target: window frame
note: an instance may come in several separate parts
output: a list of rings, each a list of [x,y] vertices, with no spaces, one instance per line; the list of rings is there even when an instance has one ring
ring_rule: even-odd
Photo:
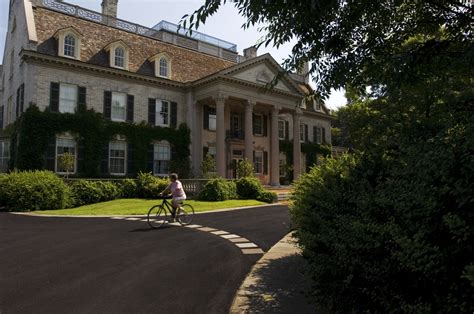
[[[75,28],[71,27],[67,27],[67,28],[59,30],[53,35],[58,41],[58,56],[71,59],[80,60],[81,58],[81,52],[82,34],[78,32]],[[65,50],[66,38],[68,36],[74,37],[74,56],[67,55]]]
[[[108,168],[109,174],[113,175],[120,176],[126,175],[127,171],[127,163],[128,159],[127,152],[127,142],[119,140],[109,141],[108,154]],[[112,172],[111,167],[111,158],[116,159],[123,159],[123,164],[124,171],[122,172]],[[117,144],[124,145],[124,154],[123,158],[122,157],[118,157],[112,156],[111,152],[112,148],[112,144]],[[119,149],[115,149],[113,150],[117,150]]]
[[[62,140],[73,141],[74,143],[74,147],[73,145],[74,151],[74,168],[72,172],[69,172],[69,174],[75,174],[77,171],[77,159],[78,147],[76,139],[75,139],[71,137],[63,136],[58,136],[60,137],[56,137],[55,148],[55,172],[59,174],[67,174],[67,172],[65,171],[59,171],[58,166],[59,168],[58,161],[59,161],[58,156],[58,144],[58,140]],[[66,147],[66,146],[60,146],[62,147]],[[68,146],[67,147],[71,147],[72,146]],[[64,153],[60,155],[62,155],[65,153],[63,152]]]
[[[171,107],[171,102],[167,100],[160,99],[156,99],[155,102],[155,126],[168,127],[170,126],[171,115],[170,111]],[[166,117],[167,123],[159,123],[158,120],[159,115],[163,114],[163,112],[162,111],[158,112],[158,106],[159,102],[161,106],[161,110],[163,110],[163,104],[165,103],[167,104],[167,108]]]
[[[161,52],[159,53],[154,55],[148,59],[150,62],[154,62],[154,72],[155,77],[163,78],[167,79],[171,79],[172,75],[172,64],[173,64],[171,55],[165,52]],[[161,60],[166,61],[166,75],[161,75],[161,69],[162,67]]]
[[[208,110],[208,130],[211,131],[216,131],[217,129],[217,115],[216,108],[214,107],[209,107]],[[213,121],[213,123],[211,124],[211,121]],[[211,126],[212,124],[213,128],[211,128]],[[212,119],[211,117],[212,115]]]
[[[0,173],[6,173],[8,170],[8,164],[11,157],[10,154],[10,144],[11,146],[10,140],[6,139],[2,139],[0,142],[1,153],[0,154]]]
[[[261,114],[254,114],[254,118],[252,122],[253,126],[254,135],[259,136],[263,136],[264,132],[263,125],[263,115]],[[259,120],[260,122],[260,126],[259,124],[260,129],[260,133],[259,134],[256,130],[258,125],[257,122]],[[259,119],[257,119],[258,117]]]
[[[112,91],[111,100],[111,106],[110,117],[111,121],[120,122],[126,122],[127,114],[127,93],[117,92]],[[119,95],[124,97],[123,112],[123,119],[114,117],[114,95],[116,100]]]
[[[279,158],[279,176],[282,177],[286,177],[287,173],[287,157],[285,153],[281,152],[280,151]],[[282,162],[283,160],[283,164]]]
[[[264,170],[263,168],[264,166],[264,152],[259,150],[257,151],[255,151],[254,162],[254,170],[256,174],[263,174]],[[261,158],[260,162],[256,159]],[[260,169],[258,169],[258,164],[260,165]],[[259,170],[261,171],[258,171]]]
[[[126,53],[124,48],[121,46],[117,46],[113,49],[114,53],[114,64],[113,62],[114,67],[122,69],[125,69],[126,57],[125,58]],[[118,59],[119,61],[120,59],[122,63],[121,65],[117,64]],[[121,51],[121,55],[118,54],[118,51]]]
[[[169,61],[167,57],[163,56],[159,58],[158,63],[158,71],[159,69],[158,75],[159,77],[168,78],[169,78]],[[162,69],[164,69],[165,74],[162,74]],[[162,63],[163,61],[163,65]]]
[[[300,130],[299,133],[299,138],[301,143],[305,142],[305,125],[304,123],[300,123],[299,130]]]
[[[322,135],[322,127],[318,126],[316,126],[316,134],[314,134],[315,139],[314,140],[315,143],[318,144],[322,144],[323,140]]]
[[[59,83],[59,97],[58,112],[63,113],[75,113],[77,109],[78,105],[78,96],[79,86],[74,84],[64,83]],[[64,104],[63,102],[65,98],[62,98],[61,90],[65,90],[63,88],[67,86],[71,87],[75,87],[75,94],[74,92],[75,98],[75,102],[73,111],[65,111],[61,109],[63,107],[64,110]],[[72,99],[66,99],[70,101]]]
[[[157,176],[167,176],[169,173],[169,164],[171,160],[171,147],[169,143],[165,141],[154,143],[153,144],[153,174]],[[156,172],[157,167],[156,166],[156,162],[162,162],[164,161],[168,162],[167,163],[166,168],[166,172],[162,173]],[[159,148],[161,147],[166,147],[168,150],[167,155],[168,153],[168,159],[160,159],[156,158],[157,154],[159,157],[160,153]]]
[[[278,134],[279,140],[284,140],[285,138],[285,132],[286,134],[285,125],[285,120],[281,119],[279,119],[278,122]],[[282,131],[282,136],[280,136],[280,131]],[[280,130],[280,126],[282,125],[282,127]]]
[[[67,33],[64,37],[62,49],[63,49],[63,53],[64,57],[75,59],[77,58],[76,53],[76,51],[77,39],[75,35],[71,33]],[[71,38],[73,42],[72,43],[68,43],[68,38]],[[70,52],[73,54],[71,55],[66,53],[66,51]],[[68,49],[65,48],[69,47],[68,48]]]

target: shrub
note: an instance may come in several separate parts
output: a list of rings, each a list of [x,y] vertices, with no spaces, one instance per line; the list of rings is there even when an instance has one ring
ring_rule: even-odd
[[[207,201],[222,201],[231,199],[235,199],[238,197],[236,191],[236,186],[235,182],[226,180],[222,178],[215,178],[217,179],[212,179],[207,182],[204,186],[199,195],[199,199]]]
[[[237,193],[241,199],[256,199],[264,189],[261,183],[257,178],[253,177],[245,177],[238,179],[236,182]]]
[[[255,175],[254,171],[254,167],[253,163],[252,163],[246,159],[237,163],[237,175],[239,178],[248,177],[254,177]]]
[[[137,196],[144,198],[157,198],[159,193],[160,193],[169,185],[169,181],[165,179],[158,178],[154,176],[150,173],[145,173],[141,172],[138,173],[136,182],[137,188]]]
[[[72,184],[71,189],[73,194],[74,202],[74,206],[79,206],[112,200],[118,198],[120,195],[120,190],[114,183],[105,181],[94,181],[80,180]]]
[[[25,172],[13,172],[8,175],[1,178],[0,191],[0,200],[7,206],[10,211],[24,211],[47,210],[64,208],[70,206],[71,200],[69,187],[57,176],[53,173],[48,171],[27,171]]]
[[[276,193],[271,191],[262,190],[258,196],[257,196],[256,200],[268,203],[273,203],[278,201],[278,197]]]
[[[134,198],[138,197],[137,188],[137,184],[136,180],[128,178],[123,180],[122,180],[120,184],[121,192],[121,196],[124,198]]]

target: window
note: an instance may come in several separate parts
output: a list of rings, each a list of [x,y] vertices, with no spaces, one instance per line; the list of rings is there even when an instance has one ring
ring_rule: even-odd
[[[284,138],[285,140],[285,121],[283,120],[278,120],[278,133],[279,139],[283,140]]]
[[[10,157],[10,142],[7,140],[4,140],[0,141],[0,173],[3,173],[7,171],[8,169],[8,164]]]
[[[124,175],[126,172],[126,152],[127,144],[124,142],[109,142],[109,170],[110,174],[120,175]]]
[[[56,172],[61,173],[76,173],[76,143],[74,139],[68,138],[56,138]],[[66,157],[68,154],[72,155],[71,160],[73,165],[68,165],[69,161]],[[67,168],[70,166],[70,169]]]
[[[159,126],[169,126],[169,110],[170,108],[169,103],[170,102],[157,99],[156,102],[156,113],[155,124]]]
[[[261,151],[255,151],[254,163],[254,167],[255,173],[262,174],[263,172],[263,152]]]
[[[282,177],[286,177],[287,174],[286,173],[287,167],[286,154],[282,152],[280,152],[279,159],[279,164],[280,176]]]
[[[78,89],[76,85],[64,84],[60,84],[59,111],[59,112],[64,113],[74,113],[76,109],[77,105]]]
[[[209,130],[215,131],[216,129],[216,108],[208,108],[209,124]]]
[[[159,76],[166,77],[168,77],[168,60],[164,57],[163,57],[159,59]]]
[[[305,132],[304,128],[305,130],[304,124],[300,124],[300,142],[304,142],[305,138]]]
[[[3,129],[4,113],[4,106],[0,106],[0,130]]]
[[[125,121],[126,119],[126,94],[122,93],[120,93],[112,92],[111,116],[112,121]]]
[[[70,34],[69,34],[65,36],[64,41],[64,56],[75,58],[76,40],[74,36]]]
[[[253,133],[256,135],[263,135],[263,119],[262,115],[254,115],[253,118]]]
[[[322,142],[322,128],[320,127],[315,127],[315,130],[316,132],[314,136],[315,136],[315,139],[314,139],[317,144],[321,144]]]
[[[320,111],[321,109],[321,105],[319,101],[315,99],[313,101],[314,106],[314,110],[316,111]]]
[[[167,175],[169,171],[169,162],[171,158],[170,147],[167,143],[162,143],[158,144],[154,144],[154,153],[153,168],[154,174],[159,175]]]
[[[117,47],[115,50],[115,58],[114,63],[116,67],[124,68],[125,66],[125,52],[123,48],[121,47]]]

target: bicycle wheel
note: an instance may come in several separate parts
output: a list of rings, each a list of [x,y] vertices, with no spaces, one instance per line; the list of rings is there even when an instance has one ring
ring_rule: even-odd
[[[191,205],[187,204],[183,204],[177,211],[177,221],[182,225],[187,225],[191,223],[193,219],[194,213],[194,209]]]
[[[160,228],[167,220],[167,215],[166,210],[163,205],[159,204],[161,205],[156,205],[151,208],[150,209],[147,216],[147,221],[150,227],[156,229]]]

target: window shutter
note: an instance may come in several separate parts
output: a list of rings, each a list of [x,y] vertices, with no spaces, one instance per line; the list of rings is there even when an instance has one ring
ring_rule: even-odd
[[[126,121],[130,123],[133,123],[134,119],[134,96],[132,95],[127,95],[127,104],[126,117]]]
[[[51,171],[55,172],[55,168],[56,148],[56,139],[57,138],[53,137],[48,141],[48,145],[46,151],[46,169]]]
[[[208,106],[204,105],[203,108],[203,129],[209,130],[209,110]]]
[[[175,102],[171,102],[170,104],[171,108],[170,112],[171,116],[170,119],[170,127],[172,128],[176,128],[177,126],[177,103]]]
[[[58,112],[59,110],[59,93],[60,85],[59,83],[51,82],[50,87],[50,107],[49,109],[54,112]]]
[[[208,153],[209,149],[207,146],[204,146],[203,149],[203,161]]]
[[[255,125],[256,118],[255,114],[252,114],[252,131],[254,136],[256,133],[256,123]]]
[[[16,118],[18,118],[20,110],[20,86],[17,90],[16,97],[15,115]]]
[[[102,148],[101,163],[101,171],[103,174],[107,174],[109,173],[109,169],[108,165],[109,161],[109,144],[107,141]]]
[[[108,91],[104,91],[104,102],[103,115],[105,119],[111,119],[111,114],[112,92]],[[107,171],[108,173],[108,170]]]
[[[87,109],[86,106],[86,87],[80,86],[78,88],[78,101],[77,105],[78,111],[84,111]]]
[[[149,98],[148,101],[148,121],[151,126],[155,126],[156,118],[156,100],[152,98]]]
[[[325,144],[326,142],[326,138],[325,133],[326,129],[324,127],[321,129],[322,133],[322,143]]]
[[[84,140],[78,140],[77,162],[77,172],[80,173],[85,173],[84,158],[84,151],[85,147],[84,144]]]
[[[266,176],[268,173],[268,152],[266,151],[264,151],[263,156],[263,171]]]
[[[315,126],[313,126],[313,143],[317,143],[317,127]]]
[[[285,121],[285,139],[288,140],[289,140],[289,121]]]
[[[153,173],[154,173],[153,165],[154,163],[154,146],[155,145],[151,144],[148,146],[147,159],[148,163],[147,164],[147,170]]]
[[[304,133],[305,139],[304,137],[305,142],[308,142],[308,125],[306,124],[304,124],[304,129],[305,135]]]
[[[20,112],[21,114],[24,110],[24,93],[25,85],[23,84],[19,87],[21,88],[20,93]]]
[[[4,112],[4,106],[0,106],[0,130],[3,129]]]
[[[255,149],[253,152],[253,162],[255,165]],[[255,167],[255,166],[254,165],[254,167]],[[254,168],[254,170],[255,170],[255,169]]]
[[[265,114],[263,117],[263,127],[262,125],[263,131],[263,136],[267,136],[267,117]]]
[[[134,160],[134,149],[133,144],[129,143],[127,145],[127,174],[133,174],[135,173]]]

